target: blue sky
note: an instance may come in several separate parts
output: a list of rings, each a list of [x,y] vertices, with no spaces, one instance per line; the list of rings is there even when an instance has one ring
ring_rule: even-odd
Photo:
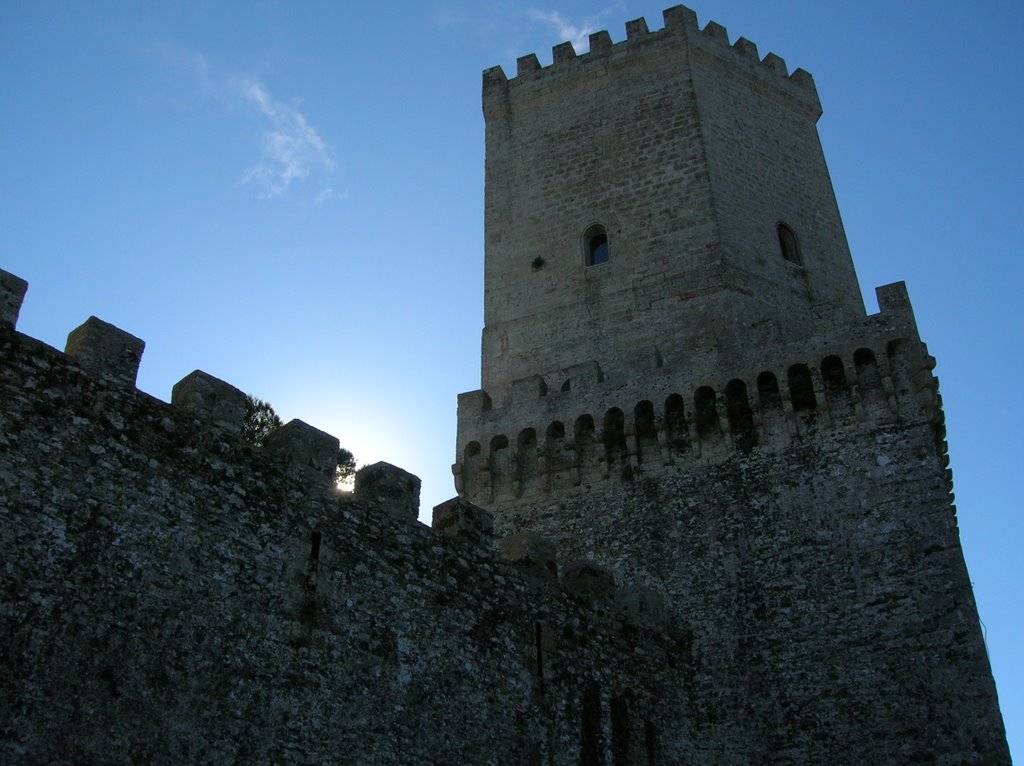
[[[174,382],[198,367],[272,403],[286,420],[296,416],[338,436],[362,463],[386,459],[423,477],[423,512],[451,496],[456,394],[478,387],[482,291],[483,124],[480,109],[480,72],[497,63],[512,75],[516,57],[533,51],[550,64],[550,46],[601,29],[622,40],[626,21],[643,15],[657,29],[666,3],[499,2],[321,3],[52,2],[6,0],[0,8],[0,266],[31,282],[18,329],[62,349],[67,333],[93,313],[147,341],[138,386],[165,401]],[[825,111],[819,128],[868,308],[874,312],[874,286],[905,279],[923,336],[936,358],[946,407],[961,532],[990,651],[1012,750],[1024,756],[1024,623],[1019,606],[1023,521],[1017,438],[1024,424],[1010,393],[1021,378],[1021,201],[1024,61],[1015,44],[1024,32],[1024,6],[1016,2],[765,2],[761,0],[692,1],[702,25],[711,19],[814,75]]]

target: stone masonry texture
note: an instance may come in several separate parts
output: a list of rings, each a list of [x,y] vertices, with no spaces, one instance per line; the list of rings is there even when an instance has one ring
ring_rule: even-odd
[[[480,390],[461,394],[454,477],[460,496],[493,512],[495,532],[521,553],[532,538],[554,544],[566,587],[599,605],[608,583],[631,583],[614,601],[638,620],[656,614],[691,638],[687,742],[665,762],[713,764],[1006,764],[1009,757],[991,673],[959,541],[938,382],[903,283],[878,288],[879,313],[866,315],[815,125],[821,110],[812,78],[743,38],[730,45],[727,30],[712,22],[699,29],[693,12],[677,6],[664,12],[664,28],[652,33],[643,19],[629,23],[622,43],[596,32],[583,56],[562,43],[546,68],[532,55],[520,57],[514,78],[495,67],[484,74],[486,136],[485,301]],[[607,240],[607,260],[588,260],[594,230]]]
[[[690,638],[668,625],[631,620],[609,600],[595,606],[562,590],[556,577],[539,578],[498,554],[485,511],[460,501],[479,535],[431,530],[405,511],[418,495],[418,480],[402,470],[377,463],[356,479],[366,490],[343,494],[309,471],[308,456],[326,435],[306,427],[281,428],[301,441],[288,449],[255,449],[208,412],[161,403],[115,377],[96,374],[96,356],[87,371],[62,353],[12,330],[0,330],[0,547],[3,553],[1,619],[4,674],[0,675],[0,763],[309,763],[338,764],[575,763],[584,744],[599,758],[616,750],[625,763],[642,763],[688,740],[684,690]],[[210,399],[216,379],[204,375],[204,391]],[[615,709],[616,730],[602,721]]]
[[[939,387],[904,284],[878,288],[879,313],[866,316],[815,127],[821,109],[811,77],[711,23],[699,30],[693,12],[676,6],[657,32],[633,20],[622,43],[596,32],[582,57],[563,42],[549,68],[524,55],[513,78],[496,67],[482,76],[487,146],[485,308],[481,389],[459,395],[454,498],[436,507],[431,528],[416,522],[420,479],[386,462],[360,468],[351,493],[333,485],[338,439],[296,419],[255,447],[240,438],[246,395],[199,369],[184,377],[165,403],[135,389],[144,341],[93,316],[71,333],[63,353],[16,331],[27,283],[0,270],[0,764],[518,764],[530,766],[1010,764],[1002,721],[957,530]],[[607,241],[608,261],[587,266],[595,231]]]

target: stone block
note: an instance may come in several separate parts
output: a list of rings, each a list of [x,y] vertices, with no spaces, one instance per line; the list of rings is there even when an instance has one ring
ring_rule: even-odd
[[[590,361],[573,365],[566,368],[571,390],[579,394],[591,391],[597,387],[604,378],[603,372],[596,361]]]
[[[195,370],[172,387],[171,401],[174,406],[191,413],[201,419],[219,423],[236,433],[240,431],[245,417],[247,397],[245,393],[227,383],[200,370]]]
[[[768,53],[763,60],[762,64],[772,71],[783,76],[788,76],[788,69],[785,60],[776,54],[772,53]]]
[[[110,324],[93,316],[69,334],[64,352],[88,373],[97,377],[108,376],[130,386],[135,386],[139,366],[145,346],[144,341]]]
[[[411,473],[385,462],[380,462],[362,468],[355,474],[354,489],[356,497],[372,504],[390,515],[411,521],[417,518],[419,510],[420,479]]]
[[[567,41],[557,45],[552,48],[552,55],[553,63],[560,63],[570,61],[576,59],[576,52],[571,42]]]
[[[26,281],[8,272],[0,270],[0,329],[15,329],[19,313],[28,285]]]
[[[541,67],[539,60],[534,52],[517,58],[517,76],[540,71]]]
[[[626,28],[627,40],[632,40],[644,37],[649,34],[649,29],[645,18],[640,18],[626,22]]]
[[[288,466],[290,470],[312,483],[332,484],[334,481],[339,449],[339,439],[295,418],[272,433],[267,439],[263,449],[265,453],[277,457]]]
[[[592,55],[604,55],[611,52],[613,43],[609,34],[607,31],[598,31],[589,35],[589,50]]]
[[[724,45],[729,45],[728,31],[723,25],[713,21],[709,21],[703,29],[704,36],[709,39]]]
[[[661,593],[641,586],[630,586],[617,591],[614,595],[615,608],[634,623],[646,625],[659,625],[665,620],[665,599]]]
[[[547,393],[547,387],[543,378],[539,375],[532,375],[512,382],[512,401],[516,404],[533,401],[546,395]]]
[[[503,559],[517,565],[524,574],[539,580],[556,581],[558,576],[557,560],[556,559],[557,549],[554,542],[535,533],[523,532],[505,537],[500,543],[500,554]]]
[[[459,411],[468,414],[478,414],[490,411],[492,408],[492,402],[488,394],[482,390],[473,391],[462,393],[458,395],[458,405]]]
[[[590,560],[577,560],[565,566],[561,574],[561,581],[564,588],[568,593],[589,606],[607,606],[613,602],[615,590],[615,582],[613,573],[608,569]]]
[[[438,505],[433,508],[432,528],[449,537],[460,537],[473,540],[488,539],[493,533],[493,517],[489,512],[459,497],[455,497]]]
[[[692,10],[681,5],[677,5],[663,10],[663,21],[666,30],[673,31],[683,29],[692,30],[696,30],[698,26],[696,13]]]
[[[756,44],[743,37],[739,37],[732,47],[743,56],[755,62],[759,61],[759,56]]]
[[[884,314],[905,314],[911,312],[910,298],[904,281],[900,281],[876,288],[876,296],[880,311]]]

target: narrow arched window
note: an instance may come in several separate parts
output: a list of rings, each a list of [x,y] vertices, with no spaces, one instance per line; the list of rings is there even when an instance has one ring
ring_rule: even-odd
[[[799,244],[795,232],[786,224],[780,222],[777,227],[777,231],[781,252],[784,259],[799,266],[803,265],[802,257],[800,251]]]
[[[520,433],[517,442],[517,452],[516,457],[518,469],[518,478],[521,483],[525,484],[535,479],[538,470],[537,457],[537,439],[535,429],[527,428]]]
[[[875,355],[872,350],[865,348],[856,349],[854,356],[854,363],[858,382],[863,388],[867,388],[877,386],[880,382],[876,359]]]
[[[578,444],[582,442],[587,443],[593,441],[595,428],[594,419],[589,415],[583,415],[576,419],[574,426],[574,439]]]
[[[519,434],[517,447],[521,453],[536,449],[536,431],[532,428],[527,428]]]
[[[737,378],[728,383],[725,390],[726,398],[726,412],[731,432],[733,433],[736,447],[740,452],[749,452],[756,443],[756,434],[754,429],[753,414],[750,405],[745,382]]]
[[[606,459],[610,463],[626,455],[627,451],[625,432],[624,413],[618,408],[611,408],[605,415],[603,426],[602,437],[605,448]]]
[[[807,364],[793,364],[788,371],[788,380],[791,402],[795,412],[811,411],[816,410],[817,404],[810,372]]]
[[[822,378],[827,392],[834,392],[843,390],[846,385],[846,379],[844,366],[840,357],[834,355],[830,355],[823,360],[821,366]]]
[[[649,401],[642,401],[635,406],[634,413],[634,426],[639,456],[641,460],[649,460],[651,455],[657,456],[659,452],[658,436],[653,404]]]
[[[584,234],[585,262],[587,266],[591,266],[600,265],[608,262],[609,258],[609,243],[606,229],[598,223],[589,227]]]
[[[698,389],[695,393],[695,417],[698,434],[702,437],[714,434],[719,432],[719,418],[716,405],[716,394],[712,388],[705,386]]]
[[[757,377],[758,396],[761,407],[765,409],[781,407],[781,396],[778,381],[775,375],[769,371],[764,371]]]
[[[665,410],[665,424],[668,435],[669,443],[677,450],[685,450],[689,444],[689,433],[685,413],[684,398],[675,392],[666,399]]]

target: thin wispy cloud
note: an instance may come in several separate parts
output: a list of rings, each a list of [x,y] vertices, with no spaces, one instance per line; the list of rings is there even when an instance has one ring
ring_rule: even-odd
[[[297,109],[272,98],[264,85],[257,80],[246,78],[233,78],[230,82],[233,90],[247,103],[255,107],[266,123],[262,136],[262,159],[246,170],[239,181],[239,185],[256,188],[263,197],[280,197],[288,192],[293,183],[307,178],[316,173],[332,174],[335,166],[330,149],[315,129]],[[316,198],[319,203],[327,200],[331,195],[324,191]]]
[[[600,19],[614,9],[607,9],[600,12],[595,16],[584,18],[582,22],[575,23],[567,19],[556,10],[548,11],[532,9],[527,12],[530,19],[534,21],[546,24],[555,29],[560,40],[571,42],[577,53],[582,53],[589,50],[589,35],[601,29]]]

